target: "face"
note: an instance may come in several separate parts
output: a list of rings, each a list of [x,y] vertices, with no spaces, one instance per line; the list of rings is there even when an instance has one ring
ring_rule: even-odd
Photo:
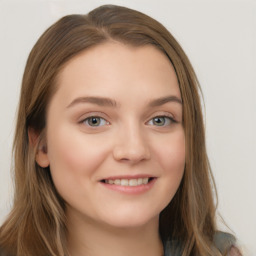
[[[75,57],[65,65],[58,77],[57,90],[48,106],[46,136],[47,151],[39,151],[37,158],[38,164],[44,167],[49,165],[52,177],[57,190],[66,203],[67,216],[79,216],[85,220],[92,221],[117,227],[140,226],[158,220],[159,213],[163,210],[172,199],[178,188],[183,175],[185,160],[185,141],[182,120],[182,108],[181,97],[177,80],[174,70],[169,60],[163,53],[152,46],[133,47],[114,42],[109,42],[87,50]]]

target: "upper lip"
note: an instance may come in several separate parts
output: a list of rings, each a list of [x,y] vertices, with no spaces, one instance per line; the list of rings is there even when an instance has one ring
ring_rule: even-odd
[[[101,179],[102,180],[109,180],[124,179],[132,179],[147,178],[157,178],[153,175],[143,174],[139,174],[135,175],[125,175],[111,176]]]

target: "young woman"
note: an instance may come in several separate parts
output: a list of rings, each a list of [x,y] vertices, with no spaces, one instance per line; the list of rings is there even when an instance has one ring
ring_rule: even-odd
[[[108,256],[145,255],[149,256],[174,255],[240,255],[235,246],[235,238],[229,234],[218,232],[215,224],[214,184],[206,153],[204,131],[199,92],[200,88],[191,64],[180,46],[170,33],[157,21],[137,11],[122,7],[109,5],[97,8],[86,15],[70,15],[62,18],[44,33],[33,48],[28,59],[23,79],[14,145],[15,163],[15,197],[12,211],[0,230],[1,255],[34,256],[48,255],[61,256]]]

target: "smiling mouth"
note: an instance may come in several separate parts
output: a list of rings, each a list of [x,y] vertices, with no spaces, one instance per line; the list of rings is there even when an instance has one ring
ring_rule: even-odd
[[[145,185],[149,183],[154,179],[156,178],[152,177],[147,177],[149,178],[145,178],[129,179],[105,179],[100,181],[103,183],[109,184],[111,185],[128,186],[134,186]]]

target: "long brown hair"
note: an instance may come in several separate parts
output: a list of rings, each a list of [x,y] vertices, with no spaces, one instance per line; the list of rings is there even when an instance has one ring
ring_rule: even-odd
[[[15,159],[15,191],[13,208],[7,219],[0,229],[0,245],[9,253],[20,256],[48,255],[63,256],[68,254],[66,246],[65,205],[62,199],[58,194],[52,181],[49,168],[42,168],[36,164],[35,157],[40,140],[44,138],[44,131],[46,124],[46,112],[49,101],[57,89],[56,82],[60,69],[73,57],[88,48],[105,42],[109,40],[114,40],[137,47],[150,44],[164,52],[172,63],[178,79],[183,103],[183,120],[186,142],[186,159],[184,176],[176,194],[170,203],[160,214],[159,230],[163,243],[170,241],[178,241],[183,255],[221,255],[212,243],[215,230],[215,207],[213,197],[215,187],[206,153],[204,129],[200,98],[200,87],[193,69],[186,55],[178,43],[166,28],[155,20],[140,12],[123,7],[110,5],[106,5],[95,9],[86,15],[69,15],[62,18],[45,31],[32,49],[27,62],[23,78],[13,150]],[[29,142],[28,129],[34,130],[39,135],[36,145]]]

